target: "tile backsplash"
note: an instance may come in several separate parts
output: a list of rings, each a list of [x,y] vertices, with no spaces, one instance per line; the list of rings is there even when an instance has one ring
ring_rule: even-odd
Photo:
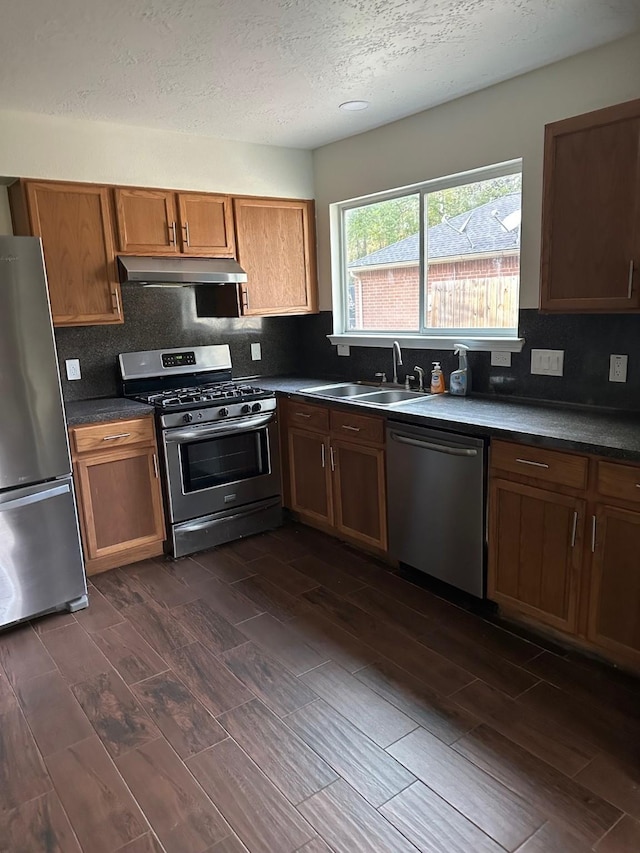
[[[138,285],[126,284],[121,287],[125,320],[123,325],[56,328],[55,333],[64,396],[67,401],[120,395],[117,355],[121,352],[226,343],[230,344],[234,377],[261,375],[281,375],[295,373],[298,366],[297,349],[298,317],[289,317],[229,319],[225,318],[200,318],[196,314],[193,288],[145,288]],[[82,379],[67,381],[64,361],[69,358],[80,358]],[[262,357],[260,361],[251,360],[251,343],[261,343]]]
[[[640,411],[640,315],[544,315],[533,309],[520,310],[520,332],[526,341],[523,351],[512,355],[512,367],[491,367],[489,352],[473,352],[469,354],[473,392],[489,395],[514,396],[533,399]],[[391,378],[392,366],[391,348],[352,347],[350,357],[341,357],[325,337],[332,332],[332,316],[329,311],[317,315],[299,318],[300,363],[304,369],[300,371],[311,376],[350,379],[372,378],[376,372],[383,371]],[[404,366],[398,370],[400,377],[413,372],[414,365],[419,365],[428,372],[433,361],[441,361],[446,378],[457,366],[457,357],[450,351],[404,349]],[[531,348],[564,349],[564,375],[560,377],[530,375]],[[608,382],[610,354],[625,354],[629,356],[627,384]]]
[[[116,359],[119,352],[207,344],[230,343],[234,377],[250,376],[305,375],[314,378],[357,379],[372,378],[377,371],[392,372],[391,348],[352,347],[350,357],[341,357],[327,339],[332,330],[332,312],[296,317],[252,318],[201,318],[196,315],[193,288],[151,289],[129,284],[122,287],[125,321],[124,325],[59,328],[55,330],[65,400],[75,400],[120,394]],[[490,366],[490,353],[472,352],[469,356],[474,393],[507,396],[640,411],[640,315],[544,315],[533,309],[520,310],[520,332],[527,342],[522,352],[513,354],[511,368]],[[433,361],[440,360],[446,377],[457,367],[457,359],[451,351],[404,349],[404,364],[399,371],[401,379],[418,364],[428,373]],[[531,348],[561,349],[565,352],[563,377],[530,375]],[[627,384],[608,382],[609,357],[612,353],[629,355]],[[66,358],[80,358],[82,380],[69,382],[63,365]],[[261,343],[262,360],[251,361],[251,343]]]

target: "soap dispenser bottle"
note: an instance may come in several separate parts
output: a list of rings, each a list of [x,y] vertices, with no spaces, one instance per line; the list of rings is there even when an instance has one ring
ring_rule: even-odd
[[[450,375],[450,394],[458,396],[466,396],[470,389],[471,380],[470,371],[468,367],[467,353],[469,348],[463,344],[459,343],[455,345],[455,354],[459,355],[459,367]]]
[[[441,367],[440,362],[433,362],[433,368],[431,372],[431,379],[430,390],[432,394],[441,394],[445,392],[445,387],[444,374]]]

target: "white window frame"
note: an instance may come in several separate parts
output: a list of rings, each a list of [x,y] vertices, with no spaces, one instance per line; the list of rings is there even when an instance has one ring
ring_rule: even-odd
[[[424,204],[425,196],[431,192],[522,172],[523,160],[519,158],[496,164],[388,191],[348,200],[330,205],[331,266],[333,307],[333,334],[327,337],[332,344],[345,344],[351,346],[388,347],[397,339],[404,348],[454,350],[456,343],[464,343],[472,350],[496,350],[521,352],[525,340],[518,336],[518,329],[489,329],[485,335],[480,329],[432,330],[424,326],[425,273]],[[414,332],[394,331],[348,330],[347,285],[347,264],[344,240],[346,212],[356,208],[405,196],[418,193],[420,208],[420,247],[419,256],[420,300],[419,304],[421,329]]]

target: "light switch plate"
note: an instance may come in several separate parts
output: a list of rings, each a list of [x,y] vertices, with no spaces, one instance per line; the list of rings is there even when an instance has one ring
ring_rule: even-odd
[[[67,359],[65,363],[67,378],[69,380],[80,380],[81,378],[80,362],[79,359]]]
[[[510,351],[491,351],[491,366],[498,366],[511,367],[511,355],[512,355]]]
[[[261,360],[261,343],[251,343],[251,356],[252,360]]]
[[[531,374],[545,375],[550,376],[563,376],[564,350],[552,350],[532,349],[531,354]]]
[[[628,356],[620,354],[611,354],[610,359],[609,382],[625,383],[627,380]]]
[[[337,344],[337,356],[350,356],[350,346],[345,344]]]

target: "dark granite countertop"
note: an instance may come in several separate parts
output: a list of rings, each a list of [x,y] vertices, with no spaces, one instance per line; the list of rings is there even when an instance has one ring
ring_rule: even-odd
[[[65,403],[67,426],[139,417],[150,414],[154,411],[153,407],[139,402],[119,397],[114,398],[102,398],[71,402]]]
[[[501,400],[482,397],[453,397],[447,394],[387,407],[348,400],[336,400],[307,393],[302,389],[335,383],[341,380],[291,377],[261,377],[257,382],[263,387],[280,393],[299,396],[312,401],[333,406],[355,407],[363,411],[374,411],[388,418],[473,435],[505,438],[532,444],[631,460],[640,461],[640,414],[601,409],[568,407],[533,402]]]

